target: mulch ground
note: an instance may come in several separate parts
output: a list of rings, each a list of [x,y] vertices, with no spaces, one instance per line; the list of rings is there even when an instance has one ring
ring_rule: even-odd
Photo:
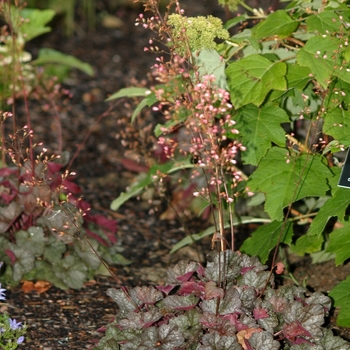
[[[165,281],[166,267],[183,258],[197,260],[198,252],[195,247],[185,248],[175,255],[169,256],[169,249],[185,235],[181,225],[177,220],[159,220],[160,214],[166,211],[167,205],[158,199],[151,205],[146,199],[127,203],[117,214],[109,211],[110,202],[124,190],[138,173],[125,167],[125,157],[134,155],[126,152],[117,136],[121,134],[128,124],[131,109],[121,103],[97,124],[98,117],[107,110],[108,105],[104,100],[108,95],[145,78],[155,57],[144,54],[143,50],[151,34],[133,24],[140,11],[128,8],[119,8],[116,13],[122,24],[114,28],[107,28],[99,25],[94,33],[82,33],[71,38],[64,37],[60,24],[48,35],[35,41],[30,48],[34,56],[41,47],[55,48],[89,63],[95,68],[95,77],[91,78],[75,71],[66,86],[74,96],[67,104],[61,106],[61,121],[63,132],[63,149],[73,154],[89,131],[90,135],[71,169],[77,172],[77,181],[83,190],[83,197],[98,211],[118,220],[118,236],[120,246],[124,248],[123,255],[132,261],[132,265],[113,268],[113,272],[123,285],[161,284]],[[26,343],[20,347],[30,350],[90,349],[101,335],[97,330],[113,319],[117,305],[105,294],[108,288],[117,286],[112,277],[99,277],[94,280],[87,282],[80,291],[72,290],[63,291],[53,287],[41,294],[34,291],[26,293],[19,287],[7,291],[8,311],[11,317],[28,324]],[[308,285],[315,290],[325,292],[350,274],[349,264],[335,268],[333,262],[312,266],[308,258],[294,260],[291,267],[296,278],[301,282],[306,279]],[[53,150],[57,150],[57,127],[49,112],[45,114],[38,106],[33,109],[31,116],[37,141],[42,141]],[[193,220],[188,222],[190,231],[194,233],[203,229],[204,223]],[[350,340],[350,333],[343,329],[337,329],[333,315],[329,324],[336,332]],[[198,247],[200,255],[209,250],[210,240],[203,240]],[[203,4],[200,9],[191,9],[198,13],[205,14],[213,11]],[[147,118],[143,121],[146,135],[143,141],[147,143],[147,132],[152,135],[152,128],[147,128]]]

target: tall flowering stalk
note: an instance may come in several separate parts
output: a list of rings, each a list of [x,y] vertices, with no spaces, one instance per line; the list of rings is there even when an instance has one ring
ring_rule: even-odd
[[[211,49],[216,48],[215,37],[226,39],[228,34],[222,27],[221,21],[212,17],[191,18],[184,16],[184,11],[180,8],[179,3],[175,3],[177,14],[163,17],[159,13],[156,7],[152,3],[146,8],[153,11],[156,15],[147,19],[141,14],[137,23],[158,32],[161,39],[165,42],[169,49],[168,59],[155,43],[155,40],[150,40],[150,46],[144,50],[161,54],[156,59],[157,63],[153,67],[153,77],[158,84],[150,90],[159,102],[152,108],[156,112],[160,112],[166,118],[166,123],[158,128],[158,142],[167,158],[175,161],[184,157],[192,157],[194,165],[190,177],[195,189],[193,195],[205,198],[209,203],[214,214],[215,232],[212,242],[213,249],[216,241],[220,241],[220,250],[226,250],[227,243],[224,237],[225,225],[224,212],[228,210],[231,230],[231,249],[234,250],[233,212],[233,204],[238,194],[237,185],[245,177],[236,165],[238,152],[245,150],[244,146],[233,137],[238,134],[232,114],[233,110],[228,91],[219,87],[214,75],[202,73],[196,64],[195,55],[202,49]],[[202,41],[197,40],[198,32],[205,25],[209,30],[201,34]]]

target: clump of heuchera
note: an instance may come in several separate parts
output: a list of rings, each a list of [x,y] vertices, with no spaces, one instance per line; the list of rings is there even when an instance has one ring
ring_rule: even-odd
[[[108,325],[104,336],[94,350],[111,349],[128,349],[217,350],[278,350],[335,349],[350,350],[350,344],[339,337],[334,336],[331,330],[321,327],[331,306],[331,299],[320,293],[310,293],[305,288],[284,286],[274,290],[273,278],[256,257],[250,257],[238,252],[227,251],[210,253],[206,267],[198,263],[181,261],[173,268],[168,269],[166,286],[136,287],[126,292],[112,288],[106,292],[119,305],[114,322]]]
[[[6,312],[0,312],[0,345],[1,349],[12,350],[17,349],[18,345],[24,342],[27,326],[22,324],[22,322],[18,322],[14,319],[11,319]],[[0,282],[0,301],[2,301],[6,301],[5,293],[6,289],[2,288]],[[0,268],[2,264],[0,261]],[[0,302],[0,306],[1,306],[1,302]]]

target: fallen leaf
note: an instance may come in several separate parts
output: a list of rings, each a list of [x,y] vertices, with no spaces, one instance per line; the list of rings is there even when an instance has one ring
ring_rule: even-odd
[[[22,285],[22,290],[26,293],[28,293],[34,290],[39,294],[45,292],[49,289],[50,289],[52,285],[50,282],[40,280],[34,283],[33,281],[24,281]]]
[[[249,339],[253,333],[262,331],[262,329],[258,328],[248,328],[238,332],[236,336],[237,336],[238,342],[240,343],[244,350],[248,350],[247,346],[246,345],[245,339]]]

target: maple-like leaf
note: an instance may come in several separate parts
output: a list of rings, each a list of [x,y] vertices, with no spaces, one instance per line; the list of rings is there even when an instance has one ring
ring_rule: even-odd
[[[285,90],[287,87],[285,76],[286,72],[286,64],[283,62],[272,62],[261,55],[253,54],[233,62],[227,67],[226,72],[232,105],[237,109],[243,106],[251,103],[257,106],[261,105],[271,90]]]
[[[246,148],[246,152],[242,152],[242,159],[246,164],[257,165],[261,159],[266,153],[273,143],[281,147],[285,146],[285,132],[281,125],[281,123],[289,122],[289,118],[286,112],[277,106],[273,105],[269,105],[259,108],[254,105],[250,104],[240,109],[235,117],[236,123],[235,128],[241,133],[238,135],[242,137],[242,142]]]
[[[264,192],[266,195],[265,210],[270,216],[272,220],[281,221],[283,218],[283,209],[291,203],[308,196],[324,196],[327,190],[329,190],[328,182],[328,178],[333,176],[329,168],[323,163],[322,157],[317,155],[303,154],[296,156],[289,153],[285,149],[274,147],[268,150],[266,155],[261,161],[259,166],[253,174],[251,175],[247,185],[254,192]]]

